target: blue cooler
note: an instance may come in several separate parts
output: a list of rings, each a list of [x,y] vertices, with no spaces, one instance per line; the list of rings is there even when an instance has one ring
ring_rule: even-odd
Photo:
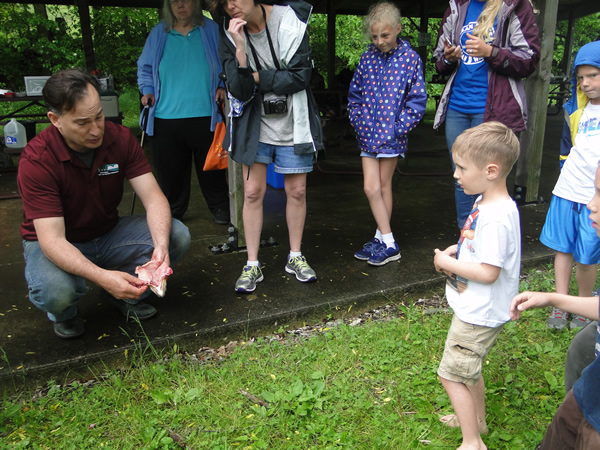
[[[267,166],[267,178],[266,180],[268,185],[275,189],[284,189],[284,174],[276,173],[274,169],[274,163],[272,163]]]

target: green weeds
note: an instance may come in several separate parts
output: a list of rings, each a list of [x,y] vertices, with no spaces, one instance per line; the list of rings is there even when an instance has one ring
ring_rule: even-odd
[[[93,384],[73,383],[65,387],[50,381],[43,396],[4,397],[0,414],[0,441],[10,448],[143,448],[147,449],[206,448],[216,449],[309,448],[455,448],[460,442],[460,430],[447,428],[439,422],[439,417],[451,411],[451,405],[436,375],[451,314],[426,314],[416,307],[400,307],[403,316],[386,321],[371,321],[359,326],[342,325],[323,330],[310,338],[296,338],[283,325],[277,332],[289,336],[282,342],[265,338],[253,344],[241,345],[226,359],[207,363],[180,353],[175,346],[169,355],[157,355],[156,350],[142,350],[144,363],[134,357],[135,365],[126,370],[108,372]],[[545,328],[546,310],[527,311],[518,323],[508,323],[485,363],[487,417],[490,433],[483,438],[489,448],[533,448],[539,441],[563,397],[564,359],[573,331],[551,332]],[[539,289],[550,276],[546,270],[523,278],[522,288]]]

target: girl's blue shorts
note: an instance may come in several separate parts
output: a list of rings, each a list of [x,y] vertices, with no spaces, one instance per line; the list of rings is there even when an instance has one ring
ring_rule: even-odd
[[[600,239],[591,225],[589,217],[589,212],[585,204],[573,202],[553,195],[544,226],[539,240],[548,247],[556,251],[573,255],[575,261],[581,264],[591,265],[600,263]]]

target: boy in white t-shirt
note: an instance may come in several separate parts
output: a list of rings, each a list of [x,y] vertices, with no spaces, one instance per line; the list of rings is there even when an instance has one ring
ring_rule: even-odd
[[[461,232],[459,243],[444,250],[435,249],[434,263],[436,270],[448,276],[446,295],[454,315],[447,337],[443,356],[438,371],[440,379],[449,396],[456,414],[442,417],[441,421],[450,426],[460,426],[463,439],[461,448],[486,448],[480,433],[486,433],[484,382],[481,374],[482,362],[505,324],[510,320],[510,306],[512,298],[518,293],[521,247],[519,212],[507,189],[506,178],[519,155],[519,141],[511,130],[499,122],[487,122],[461,133],[451,149],[456,168],[454,177],[467,194],[481,193]]]
[[[600,261],[600,242],[587,217],[586,205],[594,195],[594,175],[600,155],[600,42],[596,41],[581,47],[575,59],[573,73],[573,96],[565,105],[566,121],[561,146],[562,158],[564,162],[559,178],[554,188],[551,202],[540,238],[541,243],[556,251],[554,263],[556,292],[560,294],[568,294],[574,258],[576,262],[576,278],[579,296],[588,297],[592,294],[596,280],[597,266]],[[567,325],[568,313],[554,307],[547,321],[548,328],[561,329]],[[571,319],[571,328],[581,327],[587,323],[587,319],[574,314]]]

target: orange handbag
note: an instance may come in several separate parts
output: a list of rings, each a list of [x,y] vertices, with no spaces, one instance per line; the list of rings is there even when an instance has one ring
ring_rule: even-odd
[[[219,112],[222,118],[222,122],[217,123],[215,128],[213,141],[209,150],[208,151],[203,169],[205,171],[225,169],[228,167],[228,154],[227,150],[223,148],[222,144],[226,133],[226,119],[223,111],[224,107],[223,105],[219,105]]]

